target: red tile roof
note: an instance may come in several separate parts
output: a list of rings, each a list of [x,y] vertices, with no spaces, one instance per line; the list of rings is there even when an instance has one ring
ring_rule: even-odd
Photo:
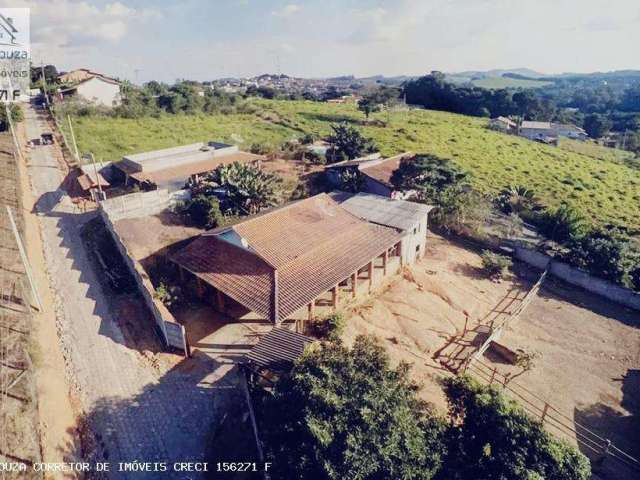
[[[172,260],[188,270],[241,304],[267,318],[273,318],[273,312],[271,295],[273,290],[273,268],[257,255],[248,250],[211,235],[201,235],[186,247],[172,256]]]
[[[324,193],[254,217],[225,229],[219,229],[203,235],[172,258],[175,261],[250,309],[271,318],[275,318],[273,273],[277,270],[277,320],[284,319],[339,282],[400,241],[401,236],[396,230],[371,224],[351,215]],[[238,261],[239,252],[243,252],[241,273],[248,279],[242,279],[235,275],[232,282],[220,275]],[[247,242],[248,249],[233,245],[218,237],[228,231],[233,231]]]
[[[393,188],[391,181],[392,174],[400,165],[401,160],[413,156],[413,153],[404,153],[386,159],[382,161],[371,165],[364,164],[360,166],[360,172],[369,177],[389,187]]]

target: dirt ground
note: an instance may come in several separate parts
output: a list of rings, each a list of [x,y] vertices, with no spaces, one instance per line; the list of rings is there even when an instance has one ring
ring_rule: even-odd
[[[533,368],[513,381],[547,401],[568,417],[609,438],[619,447],[638,456],[640,425],[639,391],[640,343],[640,314],[550,278],[517,322],[507,329],[499,342],[512,350],[520,348],[538,355]],[[481,260],[476,252],[438,237],[432,237],[424,259],[405,271],[403,277],[391,282],[380,295],[349,311],[345,340],[352,341],[356,335],[364,333],[376,334],[384,342],[392,358],[413,363],[413,377],[424,385],[422,396],[442,410],[447,406],[437,379],[452,373],[444,367],[450,359],[449,350],[463,338],[473,344],[473,329],[482,340],[483,330],[479,325],[489,325],[515,309],[537,278],[538,272],[515,266],[518,275],[498,284],[484,278],[480,270]],[[518,369],[504,362],[489,352],[481,361],[497,368],[499,373],[517,373]],[[466,322],[471,333],[462,337]]]
[[[403,275],[390,282],[380,294],[361,306],[349,311],[345,339],[350,342],[359,334],[375,334],[384,341],[392,358],[397,361],[403,360],[412,363],[414,379],[425,385],[421,396],[443,409],[447,406],[437,381],[440,376],[449,374],[442,364],[449,359],[453,341],[463,334],[466,327],[472,337],[482,335],[474,332],[479,326],[491,324],[499,314],[495,307],[505,305],[509,308],[516,308],[509,303],[530,284],[514,278],[498,283],[485,278],[480,271],[481,263],[479,254],[432,235],[428,241],[425,256],[416,264],[404,270]]]
[[[139,261],[155,254],[160,250],[168,246],[203,233],[202,229],[186,226],[180,216],[169,211],[164,211],[156,215],[144,217],[118,220],[115,224],[115,228],[134,258]]]

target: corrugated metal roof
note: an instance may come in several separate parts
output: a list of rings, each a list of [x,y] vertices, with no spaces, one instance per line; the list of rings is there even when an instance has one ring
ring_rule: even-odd
[[[395,228],[405,231],[413,228],[420,220],[424,219],[434,207],[414,202],[393,199],[377,195],[366,193],[354,194],[347,198],[343,195],[336,195],[334,198],[339,201],[342,207],[354,215],[360,218],[377,224]]]
[[[285,372],[291,369],[293,364],[302,354],[306,346],[313,343],[314,339],[280,327],[274,327],[271,331],[261,338],[259,342],[251,349],[247,356],[247,360],[254,366],[258,368],[264,368],[278,372]]]

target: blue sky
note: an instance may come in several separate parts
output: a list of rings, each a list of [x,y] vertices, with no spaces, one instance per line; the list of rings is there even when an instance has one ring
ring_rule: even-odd
[[[31,7],[32,58],[54,63],[61,69],[87,67],[139,82],[154,79],[170,81],[180,78],[205,80],[225,76],[245,76],[278,71],[296,76],[371,75],[421,74],[432,70],[455,71],[479,69],[527,67],[548,73],[640,68],[640,57],[636,51],[640,41],[640,3],[636,0],[398,0],[390,1],[356,0],[283,1],[279,0],[122,0],[116,1],[90,0],[0,0],[0,6]]]

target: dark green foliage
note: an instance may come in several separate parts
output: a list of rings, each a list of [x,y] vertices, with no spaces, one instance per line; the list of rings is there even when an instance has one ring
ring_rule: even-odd
[[[600,114],[593,113],[586,116],[584,120],[584,128],[587,134],[591,137],[596,139],[600,138],[606,134],[611,129],[612,125],[611,121],[605,116]]]
[[[388,107],[391,103],[397,99],[400,93],[399,89],[386,86],[382,86],[374,90],[363,95],[362,97],[358,102],[358,109],[364,113],[368,119],[371,113],[379,111],[384,107]]]
[[[331,125],[333,132],[328,139],[331,144],[331,148],[327,151],[326,155],[328,163],[332,163],[346,159],[354,159],[375,152],[376,148],[372,140],[363,136],[357,129],[345,123]]]
[[[502,278],[512,265],[512,260],[507,256],[498,254],[488,250],[484,250],[481,255],[482,262],[484,271],[488,276],[493,277]]]
[[[568,244],[569,251],[563,255],[562,259],[573,265],[602,278],[629,287],[634,287],[631,275],[631,271],[638,259],[633,253],[629,239],[620,233],[615,231],[596,230],[588,233],[581,237],[572,239]]]
[[[203,228],[214,228],[222,225],[224,221],[224,217],[221,212],[219,202],[215,197],[198,194],[189,203],[186,209],[186,211],[195,224]]]
[[[11,116],[11,119],[14,124],[23,121],[24,117],[23,111],[20,105],[16,103],[11,103],[9,107],[9,111]],[[0,107],[0,131],[6,131],[10,128],[7,119],[6,109],[3,103]]]
[[[334,340],[338,340],[346,327],[346,321],[344,317],[341,313],[337,312],[318,319],[314,323],[314,330],[316,335],[323,339]]]
[[[282,378],[276,386],[272,398],[267,398],[260,410],[262,422],[261,432],[266,444],[266,454],[276,469],[271,475],[272,479],[393,480],[431,479],[440,466],[442,455],[442,437],[445,426],[443,422],[429,413],[426,404],[416,397],[418,387],[409,379],[409,368],[407,363],[393,369],[384,349],[374,338],[359,336],[350,350],[340,343],[326,343],[312,347],[297,363],[290,376]]]
[[[480,385],[468,377],[452,377],[444,380],[444,388],[448,398],[452,425],[448,435],[448,451],[443,468],[436,478],[444,480],[515,480],[538,479],[561,480],[588,480],[591,476],[589,460],[574,448],[554,438],[546,432],[538,421],[532,419],[514,402],[501,395],[496,389]]]
[[[632,286],[635,290],[640,291],[640,255],[636,255],[636,266],[630,271],[629,275],[631,282]]]
[[[496,205],[500,211],[506,214],[529,212],[537,208],[537,201],[533,192],[522,185],[512,185],[502,190],[496,198]]]
[[[397,189],[407,191],[416,191],[419,198],[426,201],[440,204],[444,194],[451,188],[459,188],[466,183],[467,174],[459,169],[451,161],[429,154],[402,159],[399,168],[392,173],[391,182]]]
[[[576,238],[581,237],[586,231],[588,227],[588,223],[584,217],[574,208],[566,204],[563,204],[555,210],[547,211],[538,216],[536,222],[541,232],[549,239],[560,243],[564,243]]]
[[[190,180],[189,187],[193,195],[204,195],[208,197],[212,196],[221,195],[221,210],[226,213],[245,215],[257,213],[263,208],[275,205],[282,180],[279,176],[263,171],[257,167],[249,164],[235,162],[231,164],[219,165],[216,169],[201,176],[197,182]]]
[[[355,169],[343,169],[340,174],[340,189],[344,191],[355,193],[360,192],[364,185],[364,180],[359,170]]]

